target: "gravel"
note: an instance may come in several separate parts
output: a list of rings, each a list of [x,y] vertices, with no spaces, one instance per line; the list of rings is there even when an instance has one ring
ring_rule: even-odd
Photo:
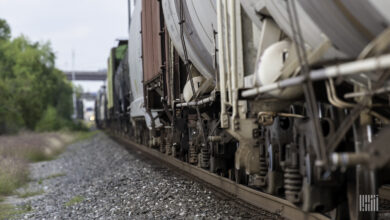
[[[278,215],[259,210],[251,209],[213,192],[201,184],[177,173],[162,165],[149,160],[138,152],[129,151],[109,138],[104,133],[99,133],[92,138],[69,146],[63,154],[55,160],[31,164],[31,183],[20,191],[44,193],[23,199],[16,198],[12,201],[15,205],[23,207],[30,205],[32,210],[18,217],[22,219],[173,219],[277,219]]]

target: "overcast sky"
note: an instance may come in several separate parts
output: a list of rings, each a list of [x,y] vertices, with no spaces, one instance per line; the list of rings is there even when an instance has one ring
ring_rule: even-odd
[[[123,39],[127,37],[128,21],[127,8],[127,0],[0,0],[0,18],[6,19],[11,26],[13,38],[22,34],[29,37],[33,41],[50,41],[57,57],[56,64],[59,69],[64,70],[70,70],[72,67],[72,50],[75,50],[75,70],[92,70],[105,69],[110,48],[115,45],[115,40],[119,38]]]

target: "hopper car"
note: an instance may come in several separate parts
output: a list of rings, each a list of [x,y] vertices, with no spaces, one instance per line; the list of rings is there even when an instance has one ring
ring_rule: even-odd
[[[377,219],[377,212],[361,212],[360,195],[377,195],[380,186],[389,182],[389,168],[390,149],[388,145],[390,138],[389,80],[390,54],[390,2],[383,0],[339,0],[331,1],[285,0],[138,0],[129,14],[129,38],[111,50],[108,65],[107,89],[101,91],[96,103],[98,127],[120,134],[161,152],[235,181],[288,200],[307,212],[334,213],[334,219]]]

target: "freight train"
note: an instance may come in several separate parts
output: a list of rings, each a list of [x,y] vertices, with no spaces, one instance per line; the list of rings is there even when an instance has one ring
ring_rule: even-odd
[[[112,49],[108,61],[108,78],[106,88],[101,91],[96,102],[96,120],[98,127],[124,135],[142,144],[209,171],[273,195],[281,197],[309,212],[330,213],[335,219],[376,219],[376,212],[363,212],[359,199],[361,195],[377,195],[378,187],[389,182],[389,151],[388,144],[390,132],[388,128],[390,117],[389,105],[390,29],[390,2],[386,0],[337,0],[332,1],[284,0],[138,0],[130,11],[129,39],[118,42],[118,46]]]

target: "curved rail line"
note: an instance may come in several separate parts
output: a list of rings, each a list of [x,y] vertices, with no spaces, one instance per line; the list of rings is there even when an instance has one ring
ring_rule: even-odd
[[[138,150],[160,161],[176,168],[207,183],[216,188],[221,190],[237,199],[238,199],[255,207],[263,209],[272,213],[276,213],[282,217],[289,219],[321,220],[329,220],[329,217],[316,213],[306,213],[291,203],[283,199],[261,192],[237,183],[227,178],[219,176],[206,170],[184,162],[173,157],[162,153],[152,148],[147,147],[134,142],[121,136],[113,134],[109,134],[110,137],[124,144],[128,147]]]

